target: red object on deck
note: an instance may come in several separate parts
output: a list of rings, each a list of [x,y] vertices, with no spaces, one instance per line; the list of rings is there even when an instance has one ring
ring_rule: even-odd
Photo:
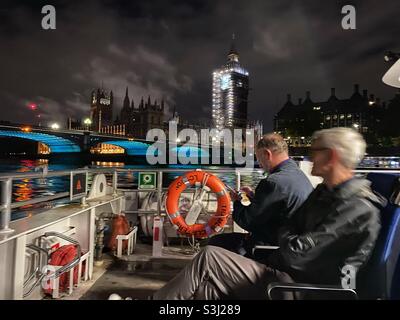
[[[109,241],[108,246],[111,250],[116,250],[117,246],[117,238],[116,240],[117,235],[125,235],[129,233],[129,223],[125,215],[121,214],[118,214],[113,216],[112,223],[112,232],[111,237]],[[124,251],[127,248],[128,242],[127,240],[123,240],[123,247]]]
[[[60,247],[51,254],[49,262],[49,265],[58,266],[64,266],[72,261],[76,258],[77,254],[77,249],[75,245],[71,244],[69,245],[65,245]],[[68,289],[69,283],[70,272],[68,271],[60,275],[59,284],[59,291],[62,292]],[[78,279],[78,266],[75,265],[73,275],[73,283],[77,285]],[[51,294],[52,292],[52,287],[45,290],[46,293]],[[48,283],[50,286],[50,279]]]

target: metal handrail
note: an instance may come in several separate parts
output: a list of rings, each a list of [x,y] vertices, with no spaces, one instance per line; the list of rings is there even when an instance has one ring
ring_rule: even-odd
[[[119,172],[154,172],[154,171],[166,173],[179,172],[189,172],[195,170],[192,168],[156,168],[158,169],[150,168],[83,168],[71,170],[50,171],[46,174],[41,173],[37,172],[21,173],[18,172],[10,174],[8,173],[0,173],[0,181],[4,180],[9,179],[17,180],[27,178],[38,178],[68,176],[72,173],[84,170],[86,170],[91,173],[109,173],[111,174],[116,171]],[[244,173],[263,172],[263,170],[258,168],[248,168],[239,167],[235,168],[211,169],[205,169],[209,172],[216,173],[233,173],[237,172]],[[389,173],[400,173],[400,169],[391,169],[383,168],[381,169],[356,169],[355,172],[358,173],[382,172]]]
[[[0,174],[0,181],[2,185],[2,189],[0,208],[0,234],[13,232],[13,230],[8,227],[11,220],[11,210],[17,208],[24,206],[53,200],[69,196],[69,192],[61,192],[51,196],[41,197],[20,202],[12,202],[12,188],[13,180],[56,177],[71,176],[72,173],[86,171],[92,174],[101,173],[113,175],[112,187],[113,187],[115,196],[118,186],[118,173],[125,172],[158,172],[158,177],[157,192],[159,200],[158,212],[161,213],[161,197],[163,189],[162,185],[163,173],[180,172],[188,172],[194,170],[191,168],[169,168],[155,169],[138,168],[132,169],[110,168],[79,168],[81,169],[69,170],[34,172],[24,173]],[[206,170],[216,173],[234,173],[240,177],[240,172],[244,173],[246,172],[250,173],[259,171],[263,171],[245,168],[225,169],[208,169]],[[240,179],[237,179],[237,183],[240,183]],[[241,186],[237,185],[237,189]]]
[[[344,294],[350,294],[354,300],[358,300],[358,296],[355,290],[348,288],[343,288],[338,286],[324,285],[317,285],[301,283],[285,283],[273,282],[268,285],[267,289],[267,293],[269,300],[273,300],[272,293],[275,290],[280,290],[284,292],[286,291],[293,292],[313,292],[311,291],[318,292],[334,292]]]
[[[153,171],[169,173],[174,172],[189,172],[195,170],[192,168],[159,168],[155,169],[147,168],[125,168],[127,169],[119,168],[80,168],[78,169],[70,170],[50,171],[46,174],[36,172],[22,173],[11,173],[0,174],[0,181],[4,180],[9,179],[17,180],[27,178],[42,178],[53,177],[68,176],[72,173],[84,170],[86,170],[91,173],[108,173],[113,174],[115,171],[120,172],[155,172]],[[245,173],[260,172],[264,170],[255,168],[256,169],[237,167],[239,168],[223,169],[207,169],[208,172],[221,173],[232,173],[237,171]]]
[[[163,189],[163,173],[188,172],[193,171],[193,168],[107,168],[88,168],[86,167],[73,170],[47,171],[39,172],[0,174],[0,181],[2,185],[2,189],[0,208],[1,212],[0,217],[0,234],[14,231],[9,228],[9,224],[11,220],[11,209],[18,208],[24,206],[53,200],[68,197],[69,192],[61,192],[54,195],[20,202],[12,202],[12,186],[13,180],[27,179],[32,178],[43,178],[69,176],[75,172],[79,172],[86,171],[91,174],[101,173],[114,175],[112,184],[115,195],[118,188],[118,173],[122,173],[129,172],[133,173],[142,172],[158,172],[157,192],[158,196],[158,212],[161,213],[161,197]],[[205,169],[209,172],[214,173],[234,173],[236,176],[236,189],[240,190],[240,181],[241,175],[251,174],[257,172],[262,174],[263,169],[238,167],[232,168]],[[400,173],[400,170],[382,170],[356,169],[356,173],[384,172],[387,173]]]
[[[19,208],[23,206],[35,204],[42,202],[52,201],[52,200],[64,198],[69,196],[70,194],[70,192],[61,192],[50,196],[39,197],[36,199],[32,199],[24,201],[16,202],[11,203],[11,209],[14,209]]]
[[[353,170],[357,173],[400,173],[400,169],[389,169],[383,168],[381,169],[359,169]]]
[[[91,172],[92,173],[102,173],[107,172],[112,173],[116,170],[113,168],[78,168],[80,169],[69,170],[49,171],[46,173],[35,172],[19,173],[20,172],[9,174],[11,173],[6,173],[0,174],[0,181],[1,181],[9,179],[18,180],[28,178],[42,178],[55,177],[68,176],[72,173],[77,172],[81,172],[86,170]]]
[[[39,269],[42,267],[41,260],[41,255],[43,252],[46,256],[46,263],[48,262],[49,252],[49,250],[47,250],[39,246],[32,244],[27,244],[26,247],[31,249],[32,250],[33,250],[39,254],[39,263],[38,267],[35,268],[34,272],[30,274],[26,280],[24,281],[23,288],[25,289],[32,279],[38,276],[39,276],[36,280],[27,291],[23,294],[23,298],[25,298],[30,295],[37,286],[43,280],[46,275],[46,274],[41,273],[43,272]]]

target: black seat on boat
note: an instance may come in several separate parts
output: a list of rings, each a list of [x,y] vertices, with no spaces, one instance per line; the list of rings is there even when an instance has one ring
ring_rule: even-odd
[[[356,281],[356,290],[343,289],[339,287],[324,286],[309,284],[298,284],[273,283],[268,286],[268,296],[272,299],[274,290],[300,292],[306,293],[303,296],[315,298],[322,297],[327,294],[331,297],[343,298],[348,297],[364,299],[400,299],[400,264],[398,260],[400,252],[400,197],[399,193],[400,187],[400,174],[378,173],[369,173],[366,178],[372,182],[371,186],[373,190],[379,193],[388,200],[388,204],[381,212],[381,230],[371,257],[366,266],[358,273]]]
[[[400,174],[370,173],[367,177],[372,183],[371,188],[384,196],[388,200],[388,204],[381,212],[381,231],[372,255],[365,268],[361,270],[357,280],[359,289],[357,291],[360,297],[366,299],[375,299],[379,298],[386,299],[395,299],[400,297],[400,284],[399,286],[400,267],[398,261],[400,250],[400,203],[397,203],[396,198],[399,192],[398,187],[400,180]]]

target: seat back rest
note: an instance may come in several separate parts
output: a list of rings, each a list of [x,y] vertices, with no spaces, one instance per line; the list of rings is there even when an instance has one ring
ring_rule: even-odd
[[[397,204],[390,203],[389,199],[393,199],[393,193],[396,188],[400,174],[376,173],[369,173],[366,178],[371,181],[371,188],[383,196],[388,200],[388,204],[381,212],[381,230],[370,259],[365,267],[361,270],[357,279],[357,290],[361,298],[367,298],[371,299],[380,298],[389,299],[394,295],[398,295],[392,289],[397,265],[400,252],[400,208]]]

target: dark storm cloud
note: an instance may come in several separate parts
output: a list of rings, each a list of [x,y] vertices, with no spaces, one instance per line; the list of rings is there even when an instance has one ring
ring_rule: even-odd
[[[46,3],[26,1],[15,1],[3,5],[0,11],[1,63],[0,92],[2,118],[14,121],[30,121],[32,116],[26,108],[27,102],[34,101],[40,104],[45,119],[63,121],[69,116],[80,118],[88,115],[90,91],[104,83],[104,87],[114,91],[116,109],[121,107],[126,85],[137,104],[142,96],[166,100],[170,109],[176,105],[183,116],[193,120],[209,118],[211,113],[211,72],[225,62],[232,32],[236,34],[241,63],[249,70],[251,87],[249,109],[250,118],[263,120],[266,130],[271,129],[273,116],[285,101],[286,93],[291,92],[294,98],[303,97],[306,90],[310,90],[314,100],[327,99],[330,87],[337,87],[338,96],[344,97],[351,93],[353,83],[358,83],[383,98],[390,98],[394,91],[381,84],[381,78],[387,67],[382,60],[384,50],[400,48],[397,42],[399,29],[397,1],[380,1],[366,0],[357,2],[319,1],[268,1],[264,0],[242,1],[120,1],[59,1]],[[53,31],[41,30],[41,5],[51,3],[57,8],[57,29]],[[346,4],[355,4],[357,11],[357,30],[345,31],[341,28],[341,7]]]

